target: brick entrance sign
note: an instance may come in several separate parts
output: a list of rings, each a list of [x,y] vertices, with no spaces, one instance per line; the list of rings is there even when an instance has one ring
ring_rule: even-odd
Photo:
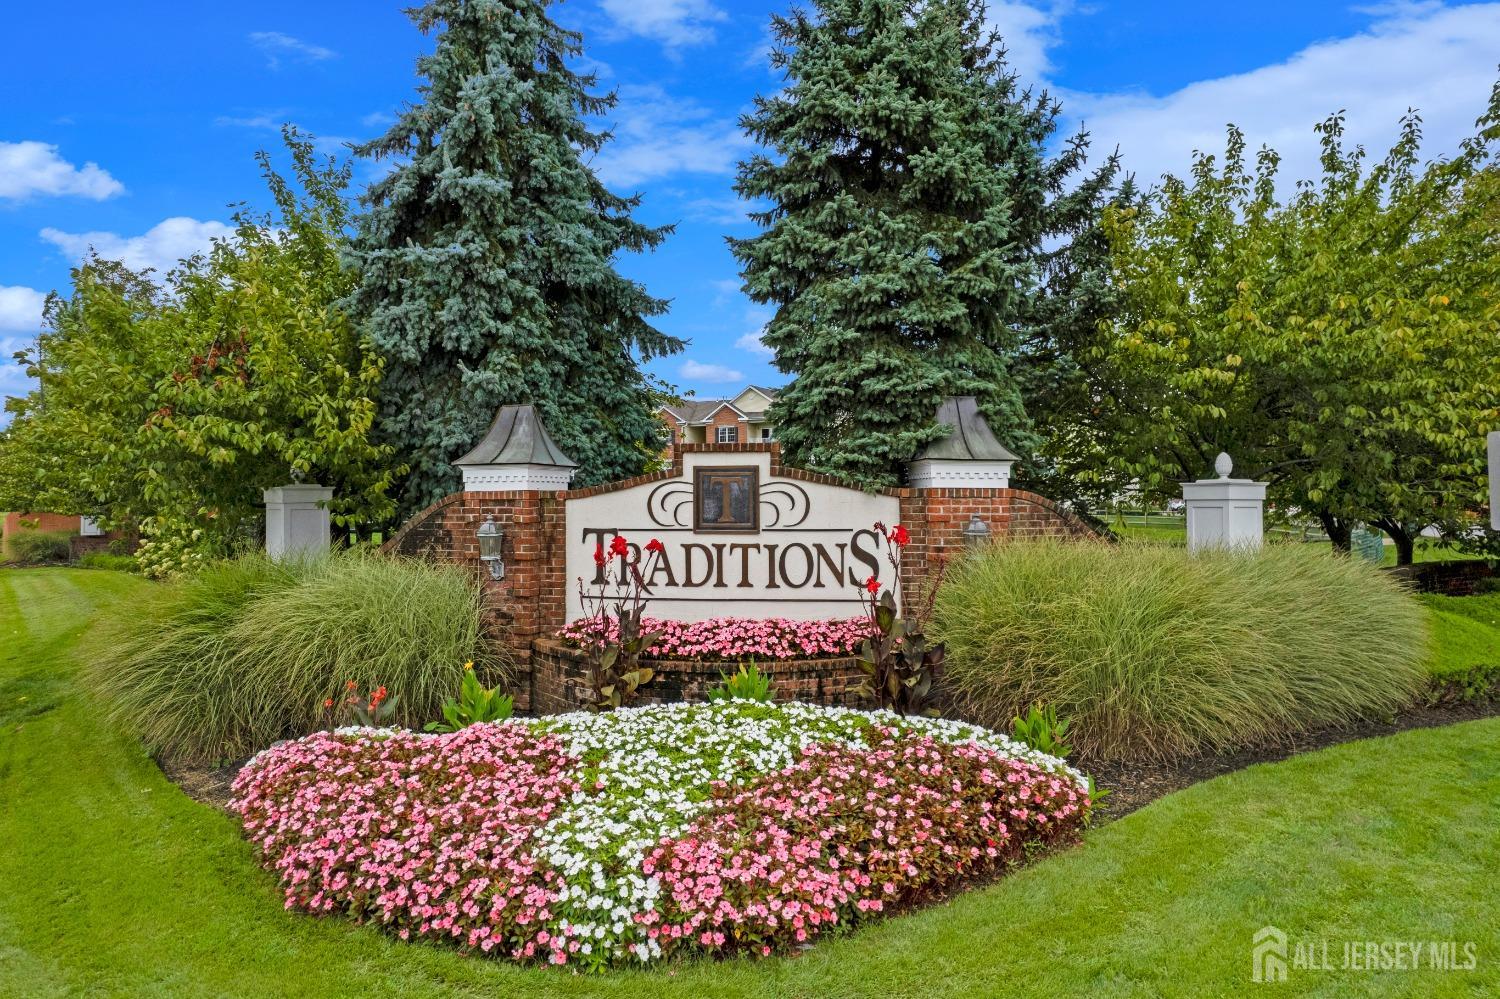
[[[930,446],[911,463],[909,487],[868,492],[849,488],[826,476],[782,465],[778,444],[682,444],[662,471],[602,486],[567,490],[573,464],[553,443],[530,406],[506,406],[480,445],[458,462],[467,486],[416,515],[383,547],[387,551],[472,565],[485,583],[486,603],[518,661],[517,706],[545,713],[581,707],[586,690],[580,661],[553,640],[558,628],[584,614],[577,586],[596,592],[595,549],[621,535],[634,545],[658,538],[666,548],[651,578],[650,617],[690,621],[715,617],[817,619],[855,617],[862,612],[857,587],[872,574],[899,592],[912,593],[938,559],[957,556],[977,518],[993,537],[1093,536],[1087,525],[1042,496],[1008,487],[1013,456],[996,441],[971,398],[945,402],[937,420],[954,428],[949,437]],[[782,696],[846,704],[858,672],[850,660],[757,664],[776,678]],[[699,698],[724,664],[659,663],[659,678],[641,692],[656,698]],[[871,526],[904,524],[911,535],[900,580],[893,580]],[[501,579],[481,568],[478,531],[491,518],[502,533]]]

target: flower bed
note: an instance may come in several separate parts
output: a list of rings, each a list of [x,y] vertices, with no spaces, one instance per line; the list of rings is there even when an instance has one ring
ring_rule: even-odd
[[[471,726],[451,735],[424,735],[402,730],[342,729],[274,746],[249,762],[235,781],[232,807],[285,889],[286,907],[380,922],[399,935],[433,937],[518,960],[598,966],[697,952],[766,954],[1022,859],[1031,848],[1075,836],[1088,811],[1087,780],[1062,762],[967,723],[792,704],[739,702],[667,705]]]
[[[863,640],[871,634],[869,620],[864,617],[831,620],[753,619],[723,617],[694,622],[642,618],[641,633],[662,632],[662,637],[642,653],[650,659],[722,662],[848,657],[857,653]],[[596,618],[582,618],[557,631],[557,637],[576,647],[587,637],[600,631],[600,624]],[[617,637],[618,621],[609,618],[604,637],[612,641]]]

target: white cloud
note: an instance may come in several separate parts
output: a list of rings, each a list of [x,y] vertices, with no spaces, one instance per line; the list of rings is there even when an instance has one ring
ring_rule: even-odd
[[[106,231],[68,233],[52,228],[43,229],[40,234],[43,239],[59,248],[73,261],[85,259],[91,247],[101,258],[120,261],[134,269],[151,268],[161,275],[175,267],[179,260],[197,253],[207,251],[214,239],[230,237],[234,230],[232,226],[218,221],[201,221],[186,217],[174,217],[162,221],[141,235],[129,237]]]
[[[366,127],[373,128],[384,127],[394,123],[396,119],[395,115],[389,112],[383,111],[377,111],[363,116],[360,120],[362,125]]]
[[[761,357],[774,357],[774,351],[765,344],[762,339],[763,330],[759,332],[753,331],[742,334],[735,342],[736,347]]]
[[[745,377],[742,372],[720,364],[706,364],[691,360],[685,360],[678,371],[682,378],[702,382],[720,383],[742,381]]]
[[[279,69],[283,58],[293,61],[304,62],[323,61],[337,57],[336,52],[328,48],[307,42],[281,32],[269,31],[253,32],[248,35],[249,41],[266,56],[268,68]]]
[[[1251,151],[1266,143],[1282,155],[1279,177],[1285,186],[1318,175],[1318,148],[1313,126],[1335,111],[1347,109],[1346,144],[1363,144],[1377,160],[1396,137],[1400,118],[1410,106],[1422,112],[1427,156],[1450,154],[1484,109],[1495,77],[1500,43],[1500,2],[1445,8],[1430,3],[1387,5],[1373,11],[1380,19],[1359,35],[1312,44],[1284,61],[1239,74],[1196,82],[1161,98],[1142,94],[1064,94],[1063,105],[1070,118],[1083,120],[1093,137],[1093,149],[1103,152],[1120,146],[1124,166],[1144,184],[1156,184],[1163,172],[1185,175],[1194,149],[1223,154],[1226,124],[1232,122],[1244,129]]]
[[[739,278],[710,280],[707,285],[715,290],[715,296],[712,303],[716,306],[721,306],[725,304],[732,298],[737,296],[744,282]]]
[[[747,212],[752,210],[752,204],[732,194],[725,197],[699,197],[688,201],[684,206],[688,218],[694,221],[723,225],[744,225],[752,223]]]
[[[256,113],[246,116],[219,116],[215,118],[214,125],[255,129],[278,130],[285,119],[285,112],[278,111]]]
[[[1021,86],[1042,85],[1053,69],[1048,50],[1060,42],[1060,27],[1062,18],[1073,12],[1075,5],[1071,0],[1061,0],[1041,5],[1013,2],[1009,0],[991,0],[986,11],[985,25],[1001,34],[1009,67],[1018,72]]]
[[[34,334],[42,327],[42,310],[46,300],[44,293],[28,287],[18,286],[0,286],[0,401],[9,396],[22,396],[32,388],[34,383],[26,376],[23,368],[12,359],[15,353],[32,345]],[[0,429],[8,425],[10,417],[0,405]]]
[[[101,200],[123,193],[124,186],[98,165],[90,161],[80,168],[60,157],[58,146],[37,141],[0,142],[0,198],[23,198],[33,195],[72,195]]]
[[[733,175],[741,157],[755,145],[742,133],[733,119],[720,118],[694,101],[671,98],[658,86],[621,87],[621,102],[609,126],[615,137],[595,161],[596,172],[607,185],[631,187],[653,179],[680,174]]]
[[[713,24],[727,21],[729,16],[705,0],[601,0],[600,6],[621,32],[657,40],[669,49],[690,45],[707,43],[714,40]]]
[[[748,328],[735,342],[735,346],[761,358],[768,358],[774,356],[774,351],[763,343],[763,337],[766,327],[775,314],[774,307],[762,305],[750,305],[745,309],[744,320]]]
[[[45,293],[23,286],[0,286],[0,330],[30,332],[39,328],[42,320],[42,311],[46,298]],[[8,361],[10,354],[9,350],[0,357],[0,361]]]

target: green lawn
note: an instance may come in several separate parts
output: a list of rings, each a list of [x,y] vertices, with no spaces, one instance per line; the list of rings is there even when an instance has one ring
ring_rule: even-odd
[[[1425,594],[1419,598],[1432,610],[1433,650],[1431,668],[1434,676],[1445,682],[1477,691],[1500,681],[1500,592],[1475,596],[1459,597]]]
[[[1176,545],[1186,545],[1186,521],[1185,516],[1152,514],[1130,514],[1108,520],[1110,527],[1124,540]],[[1442,546],[1432,539],[1418,538],[1414,545],[1413,559],[1416,563],[1463,560],[1475,557],[1454,548]],[[1393,567],[1396,563],[1396,548],[1392,545],[1386,545],[1383,552],[1382,565]],[[1281,534],[1283,540],[1297,540],[1289,534]],[[1270,536],[1274,539],[1279,536],[1273,531]]]
[[[89,621],[151,600],[151,584],[112,571],[14,570],[0,576],[0,995],[463,996],[916,996],[1255,995],[1250,979],[1250,936],[1264,924],[1280,926],[1295,940],[1326,937],[1336,959],[1343,940],[1475,940],[1479,963],[1475,972],[1293,972],[1290,984],[1265,994],[1471,995],[1500,989],[1500,898],[1500,719],[1344,746],[1203,783],[1090,833],[1084,844],[947,904],[819,945],[796,959],[692,965],[591,978],[513,966],[389,939],[373,929],[287,913],[230,818],[181,795],[129,739],[102,726],[93,710],[73,681],[80,656],[109,654],[89,641]]]

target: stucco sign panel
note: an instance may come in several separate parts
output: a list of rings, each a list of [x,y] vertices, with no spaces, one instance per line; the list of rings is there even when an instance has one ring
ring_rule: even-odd
[[[872,524],[894,525],[899,519],[899,501],[892,497],[771,474],[770,454],[710,453],[686,454],[682,476],[566,502],[567,617],[571,621],[584,614],[577,588],[580,577],[589,593],[599,593],[601,580],[593,558],[596,548],[622,533],[635,546],[658,537],[666,549],[650,579],[650,616],[688,621],[725,617],[817,619],[855,616],[860,613],[859,586],[873,574],[887,586],[896,585]]]

